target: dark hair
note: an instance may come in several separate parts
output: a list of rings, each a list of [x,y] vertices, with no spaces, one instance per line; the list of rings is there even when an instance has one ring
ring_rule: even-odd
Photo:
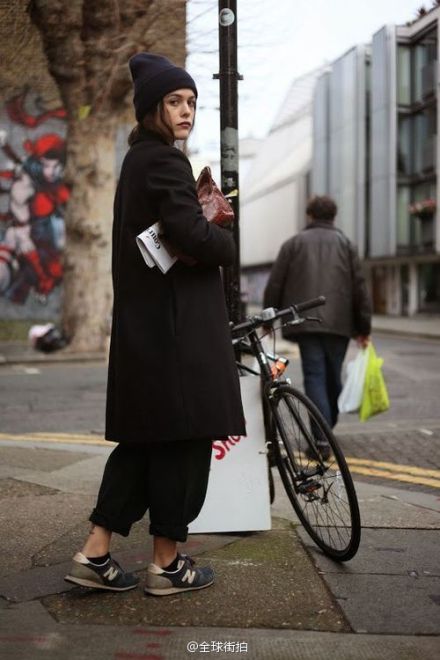
[[[337,213],[337,206],[333,199],[328,196],[315,196],[309,200],[306,209],[306,214],[315,220],[319,220],[327,222],[333,221]]]
[[[149,111],[144,117],[141,122],[136,125],[132,130],[128,138],[128,144],[131,146],[145,129],[146,130],[154,132],[160,135],[167,143],[172,145],[175,140],[173,132],[167,121],[165,111],[163,100],[161,100],[156,107]]]

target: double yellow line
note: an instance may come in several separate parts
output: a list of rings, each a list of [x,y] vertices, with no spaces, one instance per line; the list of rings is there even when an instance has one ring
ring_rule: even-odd
[[[428,469],[412,466],[387,462],[346,457],[351,473],[391,480],[427,486],[434,488],[440,488],[440,470],[432,469]]]
[[[117,444],[104,440],[102,436],[87,434],[59,433],[47,433],[33,432],[35,433],[14,434],[0,433],[0,440],[13,441],[47,442],[49,443],[66,444],[90,445],[99,446],[109,446]]]
[[[440,470],[423,468],[395,463],[348,457],[346,457],[350,470],[353,474],[427,486],[440,489]],[[116,444],[107,441],[102,437],[89,434],[61,433],[46,433],[34,432],[36,433],[14,434],[0,433],[0,440],[15,441],[45,442],[49,443],[83,445],[104,446],[111,446]]]

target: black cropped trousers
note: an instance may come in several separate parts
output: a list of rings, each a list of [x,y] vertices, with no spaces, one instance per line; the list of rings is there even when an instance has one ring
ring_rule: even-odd
[[[189,523],[197,517],[205,500],[208,482],[212,449],[212,439],[193,439],[181,441],[158,443],[143,446],[130,444],[119,444],[111,453],[106,464],[98,496],[96,505],[89,519],[92,523],[127,537],[133,523],[143,518],[148,509],[150,518],[150,534],[181,542],[186,542]]]

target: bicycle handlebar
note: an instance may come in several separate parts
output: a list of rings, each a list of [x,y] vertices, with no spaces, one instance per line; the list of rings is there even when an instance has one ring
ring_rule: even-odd
[[[263,325],[271,324],[277,320],[285,316],[290,315],[297,317],[299,313],[325,304],[327,299],[323,296],[319,296],[319,297],[302,302],[281,310],[277,310],[274,308],[267,308],[263,310],[260,315],[254,316],[248,320],[235,325],[230,324],[232,333],[258,328]]]
[[[326,304],[326,300],[325,296],[319,296],[319,297],[305,301],[294,306],[294,307],[298,313],[313,308],[324,305]]]

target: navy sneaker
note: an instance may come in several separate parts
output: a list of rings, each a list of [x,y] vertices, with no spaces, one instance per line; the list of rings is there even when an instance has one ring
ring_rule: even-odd
[[[178,569],[172,572],[163,569],[152,563],[148,566],[146,584],[144,591],[147,594],[158,596],[169,595],[187,591],[202,589],[213,584],[214,580],[214,571],[209,567],[194,567],[195,562],[187,555],[179,554]]]
[[[113,591],[126,591],[135,588],[139,582],[139,578],[131,573],[125,573],[118,563],[111,557],[104,565],[96,565],[89,561],[82,553],[78,552],[73,558],[71,570],[69,574],[64,577],[65,581],[81,586]]]

